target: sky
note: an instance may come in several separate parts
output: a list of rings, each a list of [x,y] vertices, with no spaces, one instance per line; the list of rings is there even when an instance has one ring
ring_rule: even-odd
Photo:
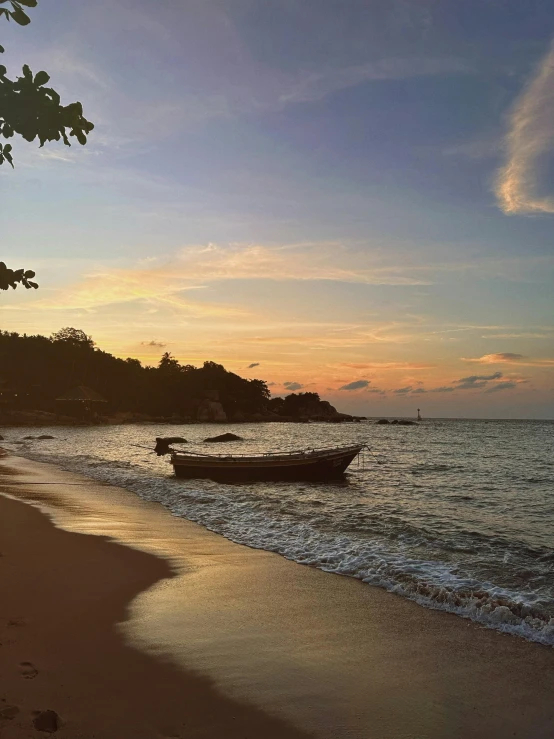
[[[106,351],[154,365],[166,350],[182,362],[197,365],[212,359],[244,377],[266,379],[274,395],[314,390],[342,411],[363,415],[445,417],[554,418],[554,16],[551,3],[543,0],[218,0],[40,0],[27,28],[1,22],[2,62],[14,76],[24,63],[49,73],[65,104],[79,99],[95,127],[86,146],[38,145],[12,139],[15,169],[0,167],[0,257],[12,267],[35,268],[41,289],[0,294],[0,329],[49,335],[65,325],[83,329]]]

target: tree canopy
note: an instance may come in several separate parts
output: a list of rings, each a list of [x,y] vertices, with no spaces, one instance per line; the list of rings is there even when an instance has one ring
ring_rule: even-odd
[[[28,65],[23,66],[22,75],[14,79],[8,78],[6,66],[0,65],[0,132],[5,140],[18,135],[30,142],[38,139],[41,147],[48,141],[62,141],[68,146],[72,145],[68,137],[74,137],[82,145],[87,144],[87,136],[95,126],[84,117],[81,102],[75,102],[63,107],[59,94],[52,88],[46,86],[50,80],[49,74],[42,70],[34,75]],[[24,26],[31,22],[22,6],[33,8],[37,5],[37,0],[0,0],[0,6],[10,4],[11,10],[7,7],[0,7],[0,16]],[[12,144],[0,144],[0,166],[6,161],[13,167]],[[4,53],[4,48],[0,45],[0,53]]]
[[[6,67],[0,63],[0,136],[7,140],[17,135],[30,142],[38,139],[41,147],[48,141],[62,141],[68,146],[72,145],[69,138],[73,137],[82,145],[87,144],[87,136],[95,126],[84,117],[81,102],[75,102],[63,107],[59,94],[51,87],[46,86],[50,80],[48,73],[42,70],[34,75],[28,65],[23,66],[22,75],[13,79],[8,78]],[[24,9],[36,7],[38,0],[0,0],[0,17],[24,26],[30,23],[30,19]],[[35,275],[31,270],[18,269],[13,271],[0,261],[0,289],[6,290],[10,287],[14,289],[20,284],[27,288],[38,288],[38,284],[30,281]],[[11,143],[0,142],[0,166],[6,162],[14,168],[13,148]],[[0,54],[5,51],[0,44]]]
[[[229,419],[239,414],[253,414],[262,412],[266,407],[270,394],[266,383],[261,380],[248,380],[228,371],[221,364],[206,361],[202,367],[181,364],[169,354],[163,355],[157,367],[144,367],[137,358],[120,359],[96,347],[93,339],[80,329],[66,327],[48,337],[38,335],[30,336],[0,331],[0,386],[3,382],[16,391],[18,409],[57,411],[56,399],[76,386],[88,386],[107,399],[109,412],[130,412],[156,417],[177,416],[195,418],[198,407],[204,399],[219,400]]]
[[[34,288],[38,288],[38,284],[31,280],[35,277],[34,271],[21,269],[15,270],[9,269],[4,262],[0,262],[0,290],[8,290],[11,286],[14,290],[18,284],[22,284],[27,289]]]
[[[63,342],[78,347],[89,349],[94,349],[95,343],[91,336],[87,335],[84,331],[70,327],[65,327],[54,333],[50,337],[53,342]]]

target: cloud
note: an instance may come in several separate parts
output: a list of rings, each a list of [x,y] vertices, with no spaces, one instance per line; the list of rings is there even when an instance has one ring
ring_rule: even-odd
[[[500,143],[497,138],[488,137],[473,140],[452,145],[442,148],[441,153],[445,156],[461,157],[478,160],[494,157],[498,154],[500,147]]]
[[[247,366],[247,369],[251,369],[260,366],[260,364],[259,362],[255,362],[250,364]]]
[[[457,389],[451,386],[440,386],[442,387],[433,388],[428,391],[428,392],[433,393],[448,393],[453,392]]]
[[[505,352],[501,353],[497,353],[484,355],[478,358],[461,358],[462,361],[480,363],[486,364],[518,362],[526,358],[524,355],[510,352]]]
[[[487,381],[502,378],[502,372],[496,372],[490,375],[475,375],[466,377],[454,381],[457,383],[474,383],[477,381]]]
[[[490,387],[484,392],[490,393],[516,388],[518,383],[511,381],[502,381],[504,382],[497,383]]]
[[[510,121],[510,127],[505,140],[507,159],[505,166],[499,171],[496,184],[496,194],[500,208],[508,214],[554,213],[554,195],[551,191],[547,169],[554,149],[554,127],[551,123],[554,119],[554,43],[541,61],[533,77],[516,102]]]
[[[489,381],[499,379],[503,376],[501,372],[496,372],[490,375],[476,375],[470,376],[453,381],[457,385],[456,389],[461,390],[471,390],[486,387]]]
[[[324,69],[305,74],[292,85],[291,89],[279,96],[280,105],[318,101],[337,91],[373,81],[403,79],[424,76],[433,76],[451,74],[467,73],[472,71],[467,62],[461,59],[450,57],[389,57],[358,65]]]
[[[396,394],[405,394],[413,392],[413,387],[411,386],[407,386],[405,387],[399,388],[392,391]]]
[[[412,391],[412,394],[420,394],[425,393],[428,391],[423,388],[417,388]]]
[[[531,332],[519,331],[521,332],[501,333],[483,335],[481,338],[488,339],[518,339],[522,338],[529,339],[552,339],[554,336],[552,332]],[[467,361],[477,361],[475,360],[464,360]]]
[[[164,348],[168,345],[166,343],[153,340],[149,341],[144,341],[140,342],[142,347],[143,346],[147,346],[159,348]]]
[[[464,361],[473,363],[490,364],[506,363],[511,364],[517,364],[521,366],[546,367],[554,366],[554,359],[542,359],[534,360],[529,358],[524,355],[515,353],[505,352],[503,353],[488,354],[477,358],[460,358]]]
[[[341,366],[356,369],[377,369],[400,370],[421,370],[432,369],[437,365],[431,364],[404,362],[379,362],[357,363],[352,363],[344,362],[339,365]]]
[[[370,382],[362,379],[362,380],[353,381],[339,388],[339,390],[352,391],[360,389],[365,388],[370,384]]]
[[[208,284],[231,280],[334,281],[349,283],[384,285],[415,285],[430,284],[429,280],[405,273],[402,266],[377,264],[368,250],[347,247],[342,244],[325,242],[274,247],[241,243],[196,245],[189,246],[174,254],[123,268],[108,266],[91,271],[79,282],[59,290],[53,298],[34,303],[34,308],[40,307],[46,310],[75,309],[92,309],[100,306],[143,300],[164,304],[179,312],[202,316],[242,316],[246,312],[238,307],[207,303],[184,299],[182,292],[203,289]]]
[[[297,382],[286,382],[282,384],[286,389],[290,391],[294,391],[302,389],[304,385]]]

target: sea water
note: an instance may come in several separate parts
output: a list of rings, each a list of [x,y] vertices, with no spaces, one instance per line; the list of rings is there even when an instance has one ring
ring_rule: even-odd
[[[371,421],[354,424],[263,424],[174,426],[147,424],[98,427],[5,429],[3,445],[15,453],[127,488],[146,500],[162,503],[173,515],[188,518],[236,542],[278,553],[292,560],[381,587],[428,607],[449,611],[496,629],[554,646],[554,421],[426,420],[415,426],[378,425]],[[371,448],[349,467],[345,481],[321,483],[256,483],[227,485],[206,480],[176,480],[167,457],[158,457],[151,451],[156,436],[182,435],[190,442],[183,447],[210,453],[242,453],[325,447],[362,442]],[[219,445],[202,443],[206,437],[229,431],[242,435],[244,441]],[[24,435],[52,434],[55,439],[22,441]]]

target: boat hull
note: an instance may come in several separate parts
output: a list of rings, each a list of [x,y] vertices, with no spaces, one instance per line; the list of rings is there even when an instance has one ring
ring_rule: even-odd
[[[331,454],[326,457],[276,459],[252,458],[243,460],[233,457],[213,459],[191,458],[185,459],[173,458],[172,463],[177,477],[187,479],[210,479],[223,482],[276,481],[323,481],[341,479],[349,465],[358,454],[360,450],[356,448],[345,452]]]

